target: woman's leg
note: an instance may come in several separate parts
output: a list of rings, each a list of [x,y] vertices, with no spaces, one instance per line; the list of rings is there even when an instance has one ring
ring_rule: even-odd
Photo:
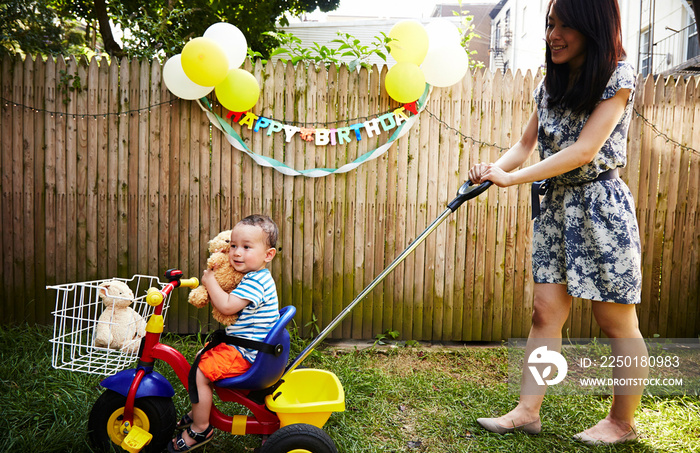
[[[567,294],[565,285],[557,284],[534,284],[534,304],[532,318],[532,323],[525,352],[525,357],[529,357],[530,353],[540,346],[548,346],[548,349],[560,349],[561,345],[562,328],[570,312],[572,298]],[[521,393],[518,405],[508,413],[496,419],[495,422],[503,427],[510,428],[524,425],[539,419],[539,413],[546,388],[542,386],[538,386],[531,372],[523,368],[521,386]]]
[[[628,362],[640,366],[622,367],[613,368],[613,378],[618,380],[633,379],[639,381],[648,378],[648,367],[639,365],[649,363],[646,359],[648,355],[646,345],[639,329],[636,311],[636,305],[629,305],[604,302],[593,302],[593,313],[604,334],[610,339],[613,357],[623,357],[623,362],[629,357]],[[634,414],[640,402],[644,387],[643,385],[614,385],[612,403],[608,416],[596,425],[583,432],[587,435],[605,442],[612,442],[619,439],[635,427]]]

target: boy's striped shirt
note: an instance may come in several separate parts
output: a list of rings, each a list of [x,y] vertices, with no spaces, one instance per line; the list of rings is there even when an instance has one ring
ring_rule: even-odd
[[[251,272],[246,274],[238,285],[231,293],[250,302],[239,314],[238,318],[234,324],[226,327],[226,334],[258,341],[263,341],[273,326],[279,318],[278,300],[275,283],[269,270],[265,268],[259,271]],[[235,346],[248,361],[253,362],[258,351],[251,349]]]

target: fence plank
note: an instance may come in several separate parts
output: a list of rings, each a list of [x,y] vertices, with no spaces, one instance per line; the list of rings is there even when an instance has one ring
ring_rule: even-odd
[[[443,294],[442,320],[439,331],[433,337],[445,341],[451,341],[454,337],[454,315],[457,314],[461,319],[461,311],[455,314],[455,305],[454,294],[456,253],[455,244],[457,235],[456,226],[456,214],[452,213],[444,224],[446,231],[445,242],[441,245],[440,249],[444,256],[444,264],[442,272],[443,278],[441,285]],[[440,202],[439,211],[443,212],[446,208],[447,203],[452,200],[456,193],[461,176],[460,174],[458,141],[456,135],[451,131],[441,127],[443,131],[441,135],[447,148],[445,161],[441,168],[441,179],[446,182],[440,185]],[[455,91],[459,92],[459,86],[453,86],[445,89],[446,93],[443,103],[443,122],[454,125],[460,113],[460,104],[457,100]]]
[[[352,201],[349,190],[351,175],[345,173],[336,177],[335,198],[336,202],[334,223],[336,230],[334,236],[334,253],[333,257],[334,265],[334,290],[333,294],[334,308],[334,313],[340,313],[350,300],[352,288],[350,254],[346,246],[351,241],[352,233],[349,229],[350,209]],[[350,78],[348,67],[344,65],[339,68],[338,81],[337,118],[352,118],[351,111],[352,101],[351,97],[354,78]],[[346,318],[339,329],[334,329],[333,338],[348,338],[350,327],[350,319]],[[339,167],[346,163],[350,146],[345,146],[336,151],[335,168]],[[345,123],[338,123],[338,127],[347,127]]]
[[[332,211],[328,212],[326,200],[326,185],[330,178],[312,178],[314,198],[313,205],[313,215],[310,220],[313,226],[313,278],[312,309],[317,321],[315,327],[326,324],[332,319],[331,306],[331,299],[323,297],[328,287],[327,281],[330,276],[327,267],[328,260],[324,258],[333,251],[327,249],[326,233],[328,217],[332,218]],[[327,68],[322,65],[316,68],[315,81],[316,90],[309,93],[314,96],[309,101],[315,105],[313,110],[309,110],[311,126],[317,128],[327,128],[327,100],[329,76]],[[322,146],[309,143],[309,147],[314,151],[313,168],[324,168],[333,166],[327,159],[326,148],[331,148],[330,145]]]
[[[266,79],[265,86],[271,85],[264,91],[270,91],[272,92],[267,101],[267,105],[271,107],[270,115],[273,118],[279,119],[284,117],[284,75],[285,67],[279,60],[276,64],[268,63],[268,72],[271,76]],[[280,236],[278,248],[283,245],[284,205],[284,194],[285,180],[287,177],[278,172],[273,172],[273,195],[275,202],[272,208],[272,217],[277,224],[280,231]],[[281,295],[283,283],[282,277],[286,271],[284,267],[284,257],[288,257],[292,250],[283,248],[282,247],[273,263],[273,275],[277,284],[278,294]],[[284,141],[282,137],[275,137],[272,146],[272,155],[278,162],[284,162]],[[284,300],[280,298],[281,305],[284,305]]]
[[[157,151],[160,159],[158,187],[156,195],[158,199],[158,212],[159,220],[158,225],[157,268],[154,275],[162,275],[165,270],[176,266],[177,262],[171,262],[169,255],[171,223],[172,219],[171,206],[171,200],[175,194],[171,193],[170,178],[172,163],[170,158],[171,140],[171,116],[173,112],[172,103],[166,103],[172,96],[162,80],[162,66],[159,66],[160,74],[151,81],[157,85],[159,104],[158,108],[160,121],[158,122],[159,132],[159,145]]]
[[[366,256],[368,257],[366,269],[368,281],[373,280],[383,269],[385,246],[385,238],[388,233],[386,225],[387,191],[387,151],[367,166],[369,174],[368,181],[368,198],[374,201],[367,201],[370,208],[367,218],[367,239]],[[365,337],[373,337],[383,332],[384,294],[386,278],[371,292],[371,322],[367,327]],[[368,112],[369,118],[364,118],[369,121],[380,113],[382,85],[379,70],[375,65],[369,75],[370,93]],[[370,150],[375,149],[380,145],[386,134],[376,134],[371,138],[368,132],[366,139]]]
[[[161,150],[162,130],[161,118],[162,110],[159,105],[161,101],[161,67],[159,61],[157,59],[149,65],[143,64],[143,70],[146,74],[148,104],[140,115],[145,117],[147,126],[147,139],[144,153],[147,157],[147,167],[140,171],[147,175],[146,210],[142,211],[147,229],[145,233],[147,244],[146,248],[147,254],[145,267],[150,275],[161,275],[161,266],[166,265],[160,263],[159,256],[160,236],[159,217],[164,214],[161,210],[159,193],[160,187],[160,178],[162,174]]]
[[[45,246],[44,250],[45,258],[45,268],[46,284],[56,284],[56,261],[58,257],[56,253],[56,232],[57,224],[56,201],[56,115],[52,112],[56,111],[57,92],[56,79],[56,60],[52,57],[48,57],[46,62],[45,77],[44,121],[45,141],[44,171],[45,185],[45,227],[44,236]],[[51,308],[51,304],[47,302],[47,309]]]
[[[109,146],[109,124],[106,115],[109,111],[109,66],[104,58],[99,62],[95,57],[91,62],[90,78],[89,82],[94,92],[94,106],[92,110],[95,116],[90,117],[92,132],[92,144],[95,162],[94,200],[95,198],[94,219],[95,249],[96,253],[95,262],[95,278],[105,278],[109,276],[108,268],[110,248],[108,243],[109,239],[108,224],[110,217],[109,206],[110,208],[109,187],[108,183],[110,176],[109,157],[110,153]]]
[[[30,109],[24,108],[20,129],[30,132],[24,135],[21,143],[22,157],[22,205],[23,250],[25,256],[24,263],[24,278],[25,292],[24,315],[20,320],[32,323],[36,321],[35,313],[36,293],[35,273],[36,259],[34,235],[36,226],[34,221],[35,199],[35,176],[34,172],[35,160],[35,153],[29,151],[39,144],[35,140],[35,136],[31,132],[34,126],[34,114]],[[34,60],[31,56],[27,56],[24,61],[22,103],[26,106],[36,105],[34,80],[35,74]]]
[[[467,221],[468,204],[458,209],[455,218],[455,262],[453,296],[453,304],[454,308],[452,334],[451,340],[459,341],[469,336],[466,331],[471,329],[471,323],[467,318],[467,314],[471,312],[471,297],[467,297],[466,288],[466,281],[467,257],[466,252],[467,236],[471,226]],[[469,136],[469,130],[471,111],[470,104],[466,99],[471,99],[471,73],[468,72],[459,84],[452,87],[452,93],[456,100],[453,118],[453,123],[456,130],[467,134],[463,136]],[[458,185],[467,180],[468,176],[468,171],[471,165],[466,138],[458,141],[455,146],[459,152],[458,157]],[[458,133],[454,133],[454,137],[458,138]]]
[[[334,295],[335,284],[337,284],[336,276],[334,271],[335,263],[335,234],[336,226],[335,222],[337,207],[334,201],[337,178],[332,177],[325,180],[323,186],[324,203],[321,207],[324,219],[324,226],[321,232],[324,252],[320,258],[323,263],[323,280],[321,290],[321,296],[323,303],[323,309],[320,324],[327,325],[332,321],[334,313],[338,313],[337,306]],[[331,100],[338,99],[338,69],[336,65],[331,65],[327,70],[325,90],[321,90],[319,100],[321,107],[319,111],[319,120],[326,123],[322,128],[337,129],[336,121],[338,117],[335,103]],[[325,164],[330,167],[336,167],[336,157],[337,145],[326,145],[325,150]]]
[[[365,235],[365,223],[367,219],[367,169],[365,165],[357,169],[356,174],[355,188],[354,225],[355,232],[354,237],[354,258],[353,267],[354,281],[353,294],[356,295],[360,293],[367,283],[368,276],[365,272],[365,245],[367,239]],[[367,314],[371,312],[370,298],[367,298],[353,310],[352,338],[363,338],[364,329],[369,317]],[[361,68],[358,79],[357,94],[357,115],[353,118],[358,118],[363,113],[367,112],[369,107],[368,78],[368,72],[367,68]],[[356,157],[368,151],[366,141],[358,141]]]
[[[422,301],[423,305],[422,318],[422,340],[433,340],[435,333],[433,321],[437,318],[441,322],[442,299],[444,295],[442,290],[439,286],[439,272],[445,256],[439,254],[439,245],[444,242],[444,225],[441,225],[436,231],[425,239],[425,258]],[[423,207],[424,221],[420,228],[421,230],[427,227],[437,217],[438,205],[438,190],[437,185],[440,178],[439,146],[431,146],[432,137],[439,136],[439,123],[429,120],[426,116],[426,121],[421,123],[422,136],[426,158],[427,192]],[[441,96],[431,96],[428,102],[428,107],[431,112],[441,112]],[[423,130],[427,132],[424,136]]]
[[[2,307],[5,318],[11,320],[15,320],[14,305],[11,299],[20,295],[20,288],[14,291],[14,269],[15,254],[13,250],[14,237],[13,204],[16,196],[13,181],[14,176],[13,149],[13,117],[18,111],[11,102],[18,102],[14,95],[13,70],[14,62],[9,58],[3,65],[0,74],[2,81],[1,89],[4,100],[0,118],[0,124],[2,135],[0,150],[2,169],[1,181],[2,187],[2,208],[0,212],[2,216],[2,225],[12,225],[13,228],[2,228],[2,244],[3,266],[2,288],[0,293],[3,297]]]
[[[89,214],[98,212],[98,207],[100,203],[98,188],[98,178],[104,177],[100,174],[98,163],[100,156],[104,156],[104,152],[99,151],[97,140],[98,133],[96,116],[90,115],[83,115],[83,124],[86,136],[84,141],[86,164],[86,175],[85,202],[82,207],[85,211],[86,235],[86,252],[86,279],[93,280],[97,278],[98,268],[98,216]],[[99,66],[95,57],[89,60],[87,68],[87,80],[85,80],[85,98],[86,106],[84,111],[91,112],[98,112],[98,94],[99,79],[98,74]]]
[[[76,278],[80,281],[87,280],[87,268],[88,254],[95,256],[92,251],[88,252],[87,201],[87,189],[89,168],[88,167],[88,148],[87,125],[86,116],[77,113],[87,111],[87,88],[86,84],[87,74],[85,57],[81,56],[77,62],[76,80],[80,87],[74,94],[76,106],[74,117],[75,129],[75,204],[76,240],[75,245],[77,253],[76,270]]]
[[[108,206],[107,215],[108,257],[105,277],[118,275],[119,249],[118,245],[119,237],[119,180],[120,156],[119,131],[120,92],[119,85],[120,68],[116,59],[110,64],[106,61],[101,62],[103,66],[109,66],[108,73],[107,89],[109,93],[107,95],[106,126],[108,131],[107,146],[107,166],[109,170],[107,177],[107,194]]]
[[[23,215],[24,189],[24,173],[22,141],[20,138],[25,111],[23,107],[13,115],[12,134],[18,138],[12,142],[12,163],[11,167],[13,188],[12,213],[12,250],[9,256],[18,257],[12,263],[13,269],[12,273],[13,277],[12,286],[20,289],[17,295],[21,301],[26,301],[25,269],[27,261],[25,250]],[[15,62],[13,74],[13,91],[12,100],[20,105],[24,105],[23,93],[24,94],[23,62],[19,59]],[[15,319],[23,323],[25,315],[25,303],[19,303],[15,310]]]

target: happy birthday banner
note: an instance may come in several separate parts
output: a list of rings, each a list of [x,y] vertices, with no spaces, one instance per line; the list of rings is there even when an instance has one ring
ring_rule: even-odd
[[[400,107],[393,111],[364,122],[341,128],[329,129],[301,128],[248,112],[229,114],[237,123],[255,132],[264,132],[268,136],[278,133],[284,132],[286,142],[290,142],[298,132],[302,140],[312,141],[317,145],[340,145],[354,141],[361,141],[362,137],[361,131],[363,128],[368,137],[381,134],[380,129],[387,132],[395,129],[385,144],[363,154],[353,161],[337,168],[294,169],[275,159],[252,152],[229,122],[213,111],[208,100],[204,98],[197,101],[213,125],[221,131],[232,146],[248,155],[259,165],[270,167],[279,172],[289,176],[323,177],[331,174],[348,172],[380,156],[388,150],[394,142],[406,134],[417,120],[419,113],[424,109],[431,90],[430,86],[426,85],[424,93],[415,103],[415,111],[412,105]],[[416,112],[411,116],[407,116],[406,112]]]

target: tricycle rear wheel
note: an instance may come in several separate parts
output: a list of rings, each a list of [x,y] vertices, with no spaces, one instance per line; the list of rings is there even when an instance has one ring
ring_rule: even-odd
[[[285,426],[273,433],[263,444],[258,453],[280,453],[297,452],[320,453],[337,453],[336,447],[333,441],[327,433],[321,429],[312,425],[299,423]]]
[[[93,405],[88,422],[88,434],[92,445],[100,451],[110,451],[114,448],[118,449],[126,434],[120,431],[126,399],[123,395],[111,390],[106,390]],[[144,452],[161,452],[172,438],[176,422],[176,411],[171,398],[159,397],[144,397],[136,400],[134,410],[134,425],[146,430],[153,435],[151,442],[144,448]]]

